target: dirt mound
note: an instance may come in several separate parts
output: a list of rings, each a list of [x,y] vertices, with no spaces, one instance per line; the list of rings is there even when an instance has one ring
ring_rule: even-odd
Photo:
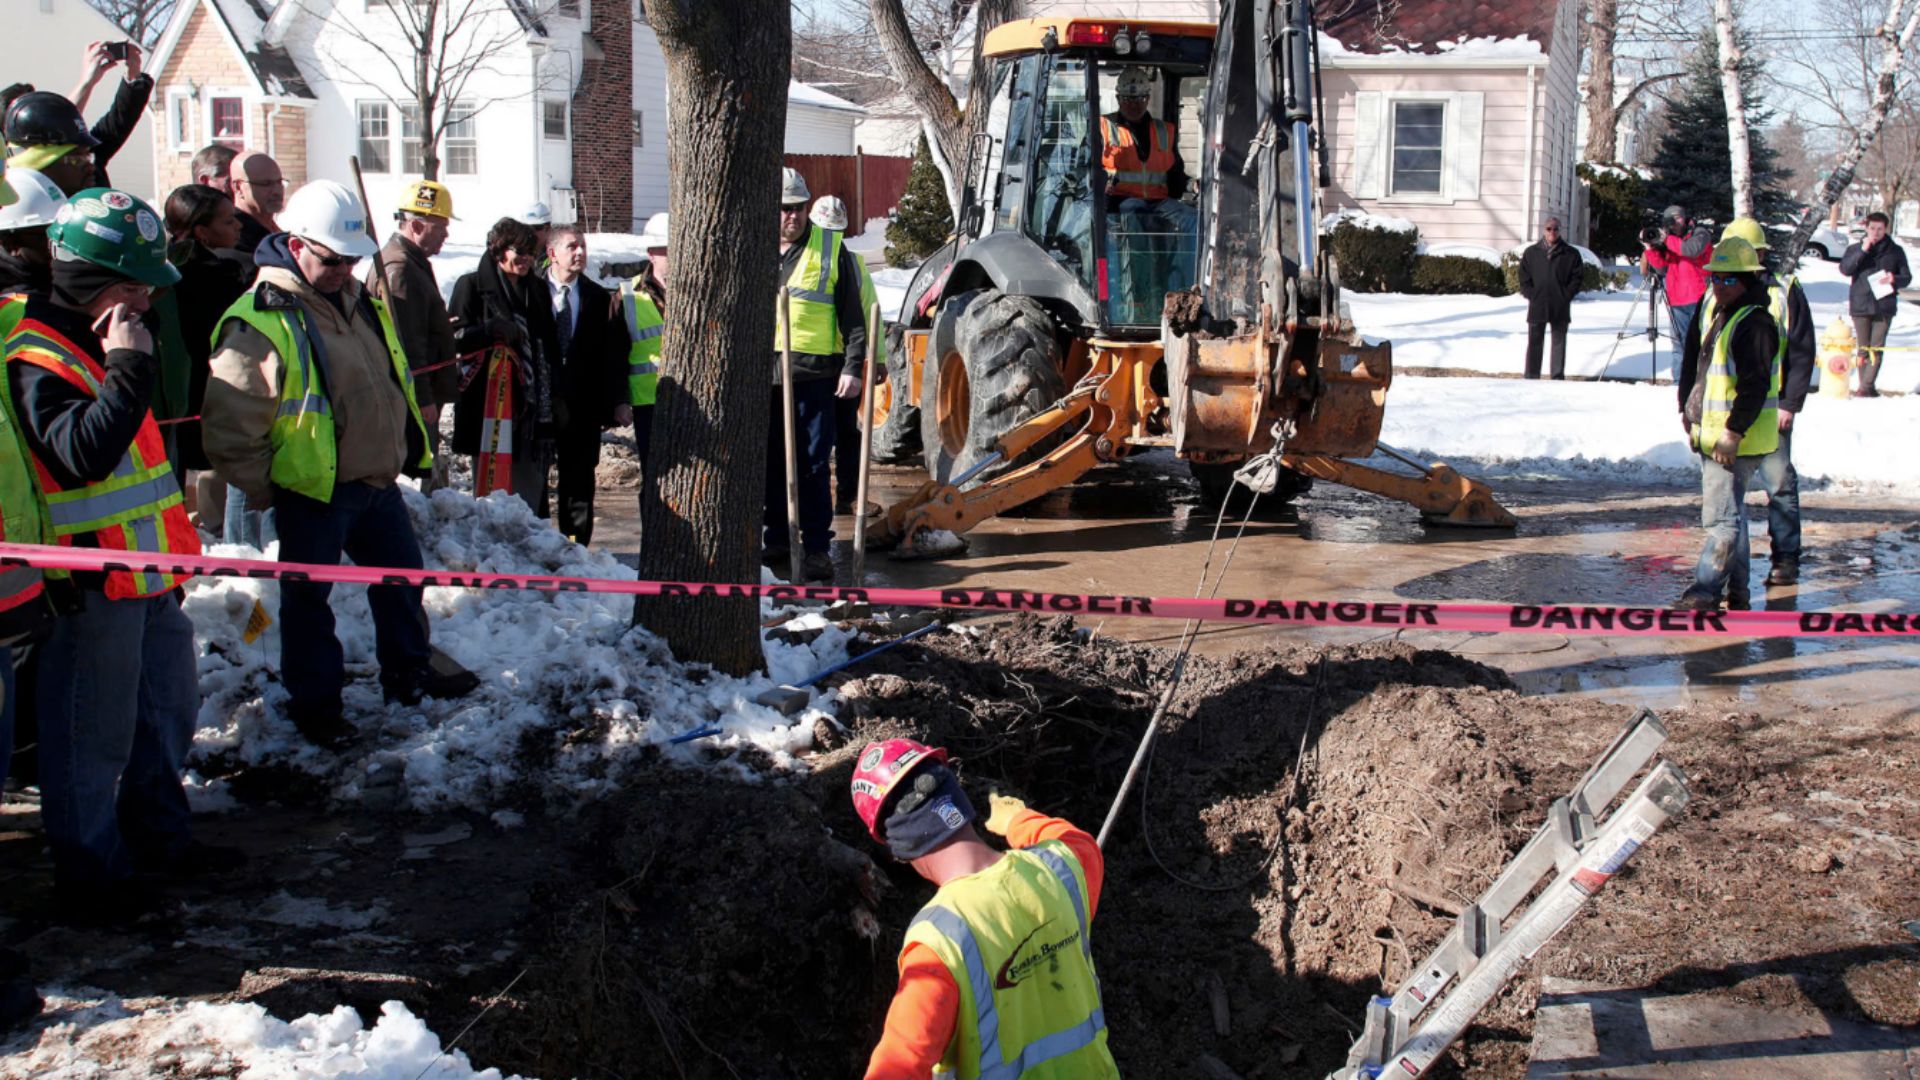
[[[632,488],[638,486],[641,476],[641,463],[632,436],[610,432],[602,435],[601,455],[596,471],[596,485],[602,488]]]

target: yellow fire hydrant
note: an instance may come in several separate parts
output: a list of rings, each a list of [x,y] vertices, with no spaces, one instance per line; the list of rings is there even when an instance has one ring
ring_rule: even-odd
[[[1857,344],[1850,321],[1841,317],[1835,317],[1823,334],[1819,342],[1819,363],[1821,370],[1821,392],[1823,396],[1845,399],[1851,396],[1850,386],[1852,373],[1858,365]]]

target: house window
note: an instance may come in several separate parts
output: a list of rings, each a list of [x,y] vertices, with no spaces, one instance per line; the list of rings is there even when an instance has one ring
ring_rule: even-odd
[[[581,14],[581,5],[580,0],[557,0],[556,11],[559,16],[578,18]]]
[[[1446,123],[1444,102],[1423,102],[1403,101],[1392,103],[1392,144],[1390,192],[1395,195],[1418,194],[1438,195],[1442,192],[1443,163]]]
[[[213,97],[209,106],[209,141],[237,150],[245,147],[244,112],[244,103],[240,97]]]
[[[389,106],[385,101],[358,102],[358,154],[363,172],[382,174],[391,172],[391,150]]]
[[[165,100],[165,125],[167,146],[170,151],[187,152],[194,149],[192,122],[193,104],[190,94],[185,88],[168,88]]]
[[[644,112],[635,109],[632,114],[632,144],[634,149],[644,148]]]
[[[402,153],[401,151],[402,170],[406,175],[417,175],[424,172],[423,142],[419,120],[419,110],[416,104],[400,105]]]
[[[443,171],[449,175],[477,175],[477,140],[473,118],[475,109],[471,103],[461,102],[451,106],[447,125],[444,132],[442,145]]]
[[[567,136],[567,103],[563,100],[545,100],[543,104],[543,134],[546,139],[564,140]]]

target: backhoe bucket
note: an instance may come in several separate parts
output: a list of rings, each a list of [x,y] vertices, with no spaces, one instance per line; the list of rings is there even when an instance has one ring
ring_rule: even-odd
[[[1274,423],[1289,420],[1293,428],[1284,449],[1291,452],[1362,458],[1372,454],[1383,421],[1386,393],[1392,378],[1391,347],[1386,343],[1369,345],[1355,332],[1327,338],[1307,328],[1291,337],[1270,337],[1257,323],[1253,332],[1230,337],[1212,337],[1200,332],[1177,333],[1164,323],[1162,336],[1168,380],[1174,448],[1180,455],[1255,454],[1272,449]]]

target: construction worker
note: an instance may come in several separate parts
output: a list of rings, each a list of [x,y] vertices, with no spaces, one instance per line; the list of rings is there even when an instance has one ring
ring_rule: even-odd
[[[193,840],[181,774],[200,706],[192,627],[180,608],[181,575],[134,569],[76,573],[38,662],[39,771],[43,821],[54,858],[56,891],[64,919],[115,923],[154,910],[159,898],[133,876],[137,872],[196,874],[232,870],[244,857]],[[47,231],[55,253],[50,294],[30,297],[5,346],[9,404],[33,468],[50,535],[63,545],[195,556],[201,549],[149,406],[158,370],[153,341],[141,322],[150,289],[175,283],[179,274],[167,261],[161,219],[146,203],[118,189],[90,188],[76,194]]]
[[[261,242],[271,235],[282,231],[276,217],[287,204],[287,187],[279,164],[267,154],[255,152],[234,159],[231,165],[231,191],[241,223],[239,249],[251,258]]]
[[[1702,526],[1707,534],[1696,567],[1696,580],[1674,605],[1681,610],[1717,611],[1724,591],[1730,609],[1750,608],[1748,529],[1743,504],[1745,492],[1762,459],[1779,446],[1778,404],[1786,341],[1770,311],[1757,251],[1737,235],[1719,241],[1707,266],[1713,296],[1711,318],[1699,320],[1685,344],[1676,386],[1684,427],[1702,463]]]
[[[46,232],[68,199],[58,186],[36,171],[20,168],[8,170],[7,177],[15,196],[13,203],[0,208],[0,294],[46,294],[51,287],[52,255]],[[6,322],[0,322],[0,335],[10,328]]]
[[[1809,304],[1796,274],[1780,278],[1764,228],[1753,218],[1737,218],[1724,229],[1721,238],[1736,237],[1747,241],[1760,255],[1765,264],[1760,276],[1769,298],[1769,308],[1785,340],[1784,370],[1779,376],[1778,447],[1763,457],[1753,481],[1767,494],[1771,565],[1764,584],[1772,588],[1797,584],[1801,549],[1801,522],[1796,473],[1791,462],[1791,433],[1796,417],[1804,408],[1817,360],[1817,341]]]
[[[866,1080],[921,1080],[937,1072],[967,1079],[1111,1078],[1120,1075],[1108,1048],[1103,1006],[1091,955],[1090,926],[1099,902],[1104,870],[1102,855],[1093,837],[1062,819],[1048,817],[1007,796],[993,794],[985,829],[1006,839],[1011,851],[989,846],[972,826],[977,816],[941,750],[904,738],[865,746],[852,773],[853,806],[872,837],[938,889],[910,924],[898,960],[900,977],[881,1040],[870,1057]]]
[[[95,166],[94,153],[103,141],[88,128],[79,109],[63,95],[44,91],[30,91],[12,99],[6,110],[5,125],[9,169],[37,170],[69,196],[94,185]]]
[[[645,477],[662,350],[666,296],[665,282],[669,265],[669,215],[663,211],[649,217],[640,239],[648,258],[636,276],[622,285],[621,300],[628,339],[627,398],[637,453],[642,465],[641,499],[646,497]]]
[[[538,264],[535,269],[544,274],[546,267],[546,254],[550,230],[553,220],[551,208],[544,201],[534,201],[516,215],[516,219],[534,230],[538,253]]]
[[[414,377],[414,390],[435,459],[434,467],[423,482],[423,490],[430,491],[447,483],[446,456],[441,451],[440,421],[443,407],[457,400],[461,374],[451,362],[456,352],[450,319],[431,261],[443,249],[454,214],[451,190],[436,181],[420,180],[405,185],[395,211],[396,228],[379,253],[389,313],[412,368],[432,368]]]
[[[550,229],[545,281],[558,343],[554,355],[555,438],[558,481],[556,512],[560,532],[582,546],[590,543],[594,525],[594,500],[603,429],[631,425],[629,343],[626,322],[612,294],[585,272],[589,254],[584,235],[575,226],[563,225]]]
[[[835,478],[836,482],[835,514],[852,514],[857,496],[861,434],[860,397],[836,400]],[[810,213],[810,220],[815,227],[832,232],[830,243],[836,247],[842,244],[848,224],[847,208],[838,196],[827,195],[816,200]],[[862,309],[871,312],[878,302],[876,291],[864,259],[857,258],[853,261],[859,271]],[[886,360],[884,334],[875,347],[875,379],[883,379]]]
[[[795,424],[801,537],[804,550],[802,577],[811,581],[831,581],[832,500],[831,467],[836,431],[835,400],[859,399],[866,342],[865,315],[861,297],[859,259],[838,242],[836,235],[813,226],[806,215],[811,198],[804,176],[789,167],[783,171],[780,223],[781,279],[792,321],[776,296],[775,356],[767,450],[763,553],[768,562],[781,566],[789,557],[785,488],[785,422]],[[795,416],[786,418],[778,359],[781,349],[792,348]]]
[[[1192,229],[1196,216],[1194,209],[1180,200],[1188,188],[1188,178],[1178,147],[1177,129],[1171,123],[1153,118],[1149,110],[1153,76],[1147,69],[1135,67],[1122,70],[1115,88],[1118,109],[1101,117],[1102,162],[1107,175],[1107,194],[1110,212],[1154,214],[1178,232]]]
[[[1640,238],[1643,245],[1643,272],[1661,274],[1669,311],[1671,328],[1676,346],[1683,346],[1696,321],[1707,286],[1705,266],[1712,256],[1714,244],[1710,231],[1693,223],[1685,208],[1671,204],[1663,211],[1661,225],[1643,230]],[[1680,361],[1676,350],[1676,382],[1680,377]]]
[[[359,565],[419,569],[423,558],[396,479],[404,469],[431,467],[428,434],[416,403],[407,358],[384,304],[368,295],[353,278],[356,263],[376,253],[360,200],[340,183],[319,180],[302,187],[280,214],[287,231],[270,236],[257,250],[258,278],[220,322],[205,401],[203,444],[213,467],[243,491],[252,508],[273,508],[284,561],[332,565],[346,555]],[[343,713],[344,661],[325,582],[286,581],[281,584],[281,674],[290,697],[288,713],[301,734],[316,745],[338,749],[357,734]],[[434,671],[420,586],[382,585],[368,588],[384,700],[412,706],[425,697],[456,698],[476,688],[472,673]]]

